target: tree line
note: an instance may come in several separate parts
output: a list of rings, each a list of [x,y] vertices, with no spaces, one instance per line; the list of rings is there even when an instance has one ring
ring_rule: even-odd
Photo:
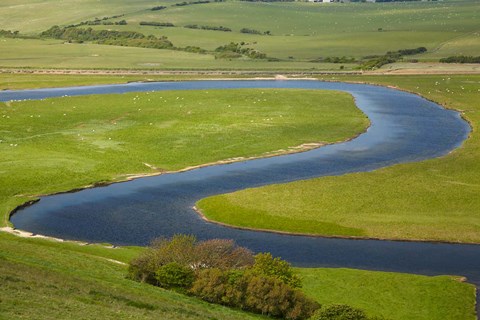
[[[127,46],[151,48],[164,49],[173,48],[173,44],[164,36],[158,38],[152,35],[146,36],[141,33],[133,31],[96,30],[89,28],[86,29],[78,28],[54,26],[48,30],[41,33],[40,36],[58,39],[62,39],[71,42],[80,42],[91,41],[100,44]]]
[[[480,63],[480,56],[465,56],[461,55],[459,56],[452,56],[445,58],[440,59],[440,62],[443,63]]]
[[[395,51],[388,51],[385,55],[379,56],[373,55],[375,56],[368,56],[364,57],[365,63],[364,61],[360,67],[362,69],[375,69],[379,68],[384,65],[396,62],[400,59],[405,55],[411,55],[420,54],[425,52],[428,50],[424,47],[417,47],[419,48],[406,49],[402,49]]]
[[[200,26],[196,24],[187,24],[189,25],[185,25],[184,28],[196,29],[209,30],[217,31],[230,32],[233,30],[229,28],[221,26],[218,27],[214,26],[208,26],[204,25]]]
[[[176,26],[172,23],[166,22],[156,22],[142,21],[138,24],[141,25],[153,26],[166,27],[173,27]]]

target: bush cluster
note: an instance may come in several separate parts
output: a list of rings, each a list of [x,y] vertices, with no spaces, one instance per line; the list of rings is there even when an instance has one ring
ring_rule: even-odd
[[[190,290],[192,294],[204,300],[212,303],[216,303],[270,316],[291,319],[308,319],[319,306],[316,302],[308,298],[300,291],[293,288],[276,277],[257,274],[251,270],[241,271],[223,271],[219,269],[206,269],[200,271]]]
[[[477,57],[471,56],[451,56],[449,57],[440,59],[440,62],[445,63],[480,63],[480,56],[475,56]]]
[[[252,252],[245,248],[237,246],[232,240],[217,239],[198,242],[193,236],[177,235],[170,239],[160,239],[153,242],[151,246],[138,257],[132,260],[129,266],[129,277],[135,280],[145,282],[168,289],[173,289],[193,295],[209,302],[238,308],[271,316],[292,319],[307,319],[319,308],[319,304],[308,298],[296,288],[301,286],[300,279],[295,275],[291,266],[286,262],[267,253],[263,253],[253,256]]]
[[[262,32],[258,30],[247,28],[243,28],[239,31],[242,33],[252,34],[263,35],[271,35],[271,32],[269,31]]]
[[[138,24],[141,25],[153,26],[168,27],[174,27],[174,25],[173,23],[165,22],[156,22],[142,21]]]
[[[341,56],[343,57],[332,56],[330,57],[324,57],[326,58],[321,57],[310,61],[313,62],[319,62],[338,63],[352,63],[356,62],[355,58],[353,57]]]
[[[171,6],[184,6],[198,4],[207,4],[211,2],[212,1],[206,0],[197,0],[199,1],[195,1],[187,2],[186,1],[179,3],[177,3]],[[223,2],[221,1],[214,1],[217,2]]]
[[[168,8],[165,6],[156,6],[150,9],[152,11],[157,11],[162,10]]]
[[[355,308],[345,305],[338,304],[336,305],[332,305],[320,308],[313,315],[309,320],[381,320],[386,320],[381,317],[371,317],[367,316],[363,310]]]
[[[361,65],[361,69],[376,69],[386,64],[393,63],[400,59],[405,55],[413,55],[423,53],[428,50],[424,47],[417,47],[419,48],[407,49],[402,49],[395,51],[388,51],[385,55],[379,56],[367,56],[363,58],[368,61],[366,61]]]
[[[252,59],[266,59],[267,55],[256,50],[251,48],[245,47],[241,44],[232,42],[226,45],[222,46],[215,49],[216,54],[216,58],[237,58],[243,56],[248,57]]]
[[[190,24],[184,26],[185,28],[196,29],[210,30],[217,31],[230,32],[233,30],[231,29],[226,27],[220,26],[219,27],[213,26],[204,26],[206,25],[200,26],[196,24]]]
[[[3,30],[4,29],[0,30],[0,37],[9,38],[15,38],[19,37],[19,31]]]
[[[127,21],[126,20],[116,21],[118,22],[106,21],[108,20],[122,17],[125,15],[124,14],[118,15],[117,15],[100,18],[96,18],[93,20],[84,21],[76,24],[72,24],[66,27],[77,27],[87,25],[127,25]]]
[[[165,37],[160,37],[158,38],[152,35],[146,36],[141,33],[133,31],[93,30],[95,29],[89,28],[85,29],[72,27],[62,28],[58,26],[54,26],[48,30],[41,33],[41,37],[48,37],[52,38],[78,42],[91,41],[101,44],[138,47],[164,49],[173,48],[173,44]]]

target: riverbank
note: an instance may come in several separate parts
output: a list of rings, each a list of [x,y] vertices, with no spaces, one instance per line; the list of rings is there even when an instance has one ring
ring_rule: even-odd
[[[254,228],[270,229],[271,222],[284,219],[286,213],[299,224],[304,221],[309,228],[313,222],[339,224],[346,227],[364,229],[366,238],[385,238],[399,240],[413,240],[476,243],[480,242],[480,204],[476,196],[479,186],[475,179],[480,173],[480,168],[476,161],[480,143],[477,133],[479,119],[477,97],[479,88],[479,76],[455,76],[445,75],[414,77],[399,76],[389,77],[348,77],[322,78],[322,80],[350,80],[368,82],[398,87],[413,92],[417,92],[429,99],[437,102],[446,107],[460,111],[463,117],[470,122],[472,129],[469,139],[459,148],[448,155],[440,158],[417,163],[400,165],[371,172],[351,174],[339,177],[329,177],[241,191],[233,194],[217,196],[200,202],[199,207],[209,219],[235,225]],[[222,215],[222,212],[238,212],[234,222],[233,216]],[[282,231],[292,231],[285,222]],[[310,229],[303,228],[305,233],[311,233]],[[335,233],[339,236],[350,236],[347,234]],[[297,227],[294,232],[301,232],[302,229]]]
[[[7,226],[9,213],[20,205],[41,195],[56,193],[167,172],[189,169],[221,162],[228,163],[258,157],[265,157],[308,150],[326,144],[347,139],[364,131],[368,125],[368,120],[355,106],[350,95],[342,93],[296,90],[244,90],[181,91],[132,93],[123,95],[76,97],[66,97],[41,101],[10,102],[2,111],[1,117],[3,134],[0,145],[4,172],[0,178],[1,185],[9,186],[0,192],[0,206],[3,213],[3,226]],[[304,107],[296,108],[289,107],[299,104]],[[338,103],[344,106],[340,111],[337,107]],[[224,139],[225,135],[230,138],[227,144]]]

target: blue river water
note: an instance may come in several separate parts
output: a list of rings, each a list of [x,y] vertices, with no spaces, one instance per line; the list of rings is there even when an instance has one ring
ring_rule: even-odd
[[[94,242],[107,242],[119,245],[146,245],[152,238],[180,233],[196,235],[199,239],[230,238],[256,252],[268,251],[289,261],[296,266],[314,267],[340,267],[413,273],[430,275],[451,274],[466,276],[471,283],[480,284],[480,245],[418,242],[343,239],[287,235],[265,232],[240,230],[203,221],[192,209],[196,201],[208,196],[247,188],[311,178],[374,170],[383,167],[442,156],[459,147],[469,134],[470,128],[457,112],[447,110],[416,95],[388,88],[370,85],[309,81],[190,81],[180,82],[136,83],[117,85],[13,91],[0,91],[0,101],[47,98],[64,96],[168,90],[203,90],[237,88],[290,88],[340,90],[353,94],[357,105],[370,119],[372,125],[365,133],[352,140],[301,153],[205,167],[189,171],[144,178],[97,188],[43,197],[37,204],[19,210],[10,219],[17,228],[56,237]]]

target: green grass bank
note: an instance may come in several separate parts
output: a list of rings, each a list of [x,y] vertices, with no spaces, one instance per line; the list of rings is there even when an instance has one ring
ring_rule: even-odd
[[[243,227],[332,236],[357,236],[392,239],[448,241],[480,243],[480,205],[478,177],[480,173],[480,165],[477,160],[480,153],[480,140],[478,136],[480,76],[476,75],[434,76],[411,76],[331,77],[323,79],[359,81],[396,86],[422,95],[448,108],[459,110],[470,123],[473,129],[470,137],[462,146],[446,156],[418,163],[403,164],[366,173],[358,173],[335,177],[328,177],[245,190],[229,194],[216,196],[201,200],[197,205],[209,219]]]
[[[382,316],[388,319],[396,320],[413,319],[449,319],[453,320],[460,319],[476,319],[474,310],[470,306],[476,304],[471,294],[472,287],[460,282],[453,277],[446,276],[430,277],[397,273],[391,273],[346,269],[313,268],[313,269],[297,269],[304,283],[303,289],[305,293],[324,305],[335,304],[347,304],[365,310],[370,316]]]

